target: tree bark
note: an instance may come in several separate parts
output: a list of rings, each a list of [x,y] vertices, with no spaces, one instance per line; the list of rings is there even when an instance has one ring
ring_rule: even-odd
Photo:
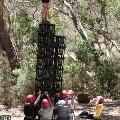
[[[81,35],[82,39],[86,41],[88,38],[86,31],[82,25],[82,24],[79,17],[78,6],[77,0],[74,0],[73,4],[73,8],[70,7],[72,6],[68,5],[70,4],[65,1],[67,0],[64,0],[64,2],[68,9],[70,10],[71,15],[70,19],[71,18],[75,27],[80,35]],[[94,44],[92,43],[91,42],[90,46],[89,46],[94,55],[94,61],[97,68],[100,64],[101,66],[101,61],[99,59],[99,54],[98,54],[96,49],[95,48]]]
[[[20,65],[18,61],[17,56],[15,50],[15,48],[14,48],[10,39],[10,34],[5,26],[4,17],[3,19],[4,13],[3,15],[4,11],[3,13],[4,4],[4,0],[0,0],[0,41],[4,48],[6,52],[10,65],[10,66],[12,70],[19,67]]]

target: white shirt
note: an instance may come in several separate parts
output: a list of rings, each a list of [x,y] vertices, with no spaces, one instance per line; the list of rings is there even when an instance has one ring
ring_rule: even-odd
[[[70,115],[71,111],[71,101],[69,100],[59,100],[56,104],[56,105],[58,109],[58,115],[57,113],[58,117],[68,117]]]
[[[74,97],[73,99],[72,97],[71,102],[72,109],[74,109],[77,103],[78,103]]]

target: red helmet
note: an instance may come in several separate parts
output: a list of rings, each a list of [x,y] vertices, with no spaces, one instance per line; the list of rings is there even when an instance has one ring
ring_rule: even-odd
[[[61,97],[63,98],[67,98],[68,94],[69,93],[65,90],[64,89],[61,93]]]
[[[96,103],[96,104],[100,104],[104,103],[104,98],[102,96],[98,96],[96,100],[97,100]]]
[[[68,90],[68,96],[73,96],[74,95],[74,91],[72,90]]]
[[[48,108],[49,107],[49,103],[47,99],[43,99],[42,102],[42,107],[44,108]]]
[[[36,98],[32,95],[27,95],[26,100],[26,102],[34,103],[35,99]]]

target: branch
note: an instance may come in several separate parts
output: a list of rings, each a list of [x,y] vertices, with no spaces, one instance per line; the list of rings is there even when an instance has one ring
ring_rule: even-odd
[[[115,46],[119,53],[120,53],[120,49],[113,40],[111,40],[110,36],[107,34],[109,33],[103,30],[93,29],[95,28],[91,29],[93,28],[88,29],[95,32],[97,32],[102,35],[110,42]]]
[[[64,3],[71,12],[73,12],[73,10],[69,3],[65,0],[64,1]]]
[[[116,44],[114,41],[109,39],[110,43],[111,41],[114,46],[115,46],[119,53],[120,53],[120,49]]]
[[[56,7],[53,7],[53,8],[62,13],[65,15],[66,15],[71,18],[70,14],[65,12],[62,10]]]
[[[73,53],[72,55],[67,49],[66,52],[75,62],[77,62],[76,55]]]
[[[84,31],[84,27],[83,27],[79,18],[78,11],[77,11],[77,7],[75,7],[75,8],[77,12],[77,15],[75,15],[73,10],[69,3],[65,0],[64,1],[64,3],[70,12],[70,14],[65,12],[62,10],[56,7],[54,7],[55,9],[59,11],[65,15],[66,15],[72,19],[70,20],[72,20],[74,25],[78,32],[85,41],[87,39],[87,35],[85,29]]]
[[[28,0],[24,1],[19,1],[21,2],[17,1],[16,3],[16,7],[20,7],[21,5],[25,10],[26,8],[30,11],[30,14],[32,14],[34,20],[38,21],[39,23],[39,21],[36,17],[35,19],[35,14],[38,10],[38,6],[34,5],[33,2],[34,1]],[[36,10],[31,10],[33,9],[34,9]],[[29,10],[29,9],[30,9],[30,10]]]
[[[34,20],[38,21],[38,22],[40,21],[35,18],[35,13],[36,13],[38,9],[37,6],[33,6],[35,7],[35,10],[32,15]]]
[[[120,54],[120,49],[113,40],[110,39],[110,36],[106,35],[106,34],[101,32],[101,33],[106,39],[112,43],[112,45],[114,45]]]

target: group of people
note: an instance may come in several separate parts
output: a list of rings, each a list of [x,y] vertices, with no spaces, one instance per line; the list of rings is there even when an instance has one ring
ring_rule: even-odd
[[[74,110],[76,106],[77,102],[74,97],[74,92],[71,90],[63,90],[59,95],[59,99],[56,99],[58,100],[53,102],[52,98],[50,98],[47,91],[42,92],[40,91],[39,90],[38,96],[35,100],[35,97],[32,95],[28,95],[26,98],[26,103],[24,107],[24,112],[25,116],[24,120],[53,120],[53,119],[60,120],[74,120]],[[38,118],[36,118],[36,115],[38,115]]]
[[[40,91],[39,90],[38,95],[36,99],[33,95],[28,95],[26,98],[26,103],[24,107],[24,113],[25,115],[24,120],[74,120],[74,111],[78,103],[75,98],[74,95],[74,91],[72,90],[62,90],[57,97],[57,100],[54,96],[54,101],[49,95],[47,91],[42,92]],[[87,117],[85,118],[92,118],[96,119],[99,118],[102,112],[103,108],[104,98],[102,96],[98,96],[97,98],[92,100],[90,103],[96,103],[93,105],[96,105],[94,114],[89,114],[88,112],[84,111],[79,115],[80,117],[85,116]]]

